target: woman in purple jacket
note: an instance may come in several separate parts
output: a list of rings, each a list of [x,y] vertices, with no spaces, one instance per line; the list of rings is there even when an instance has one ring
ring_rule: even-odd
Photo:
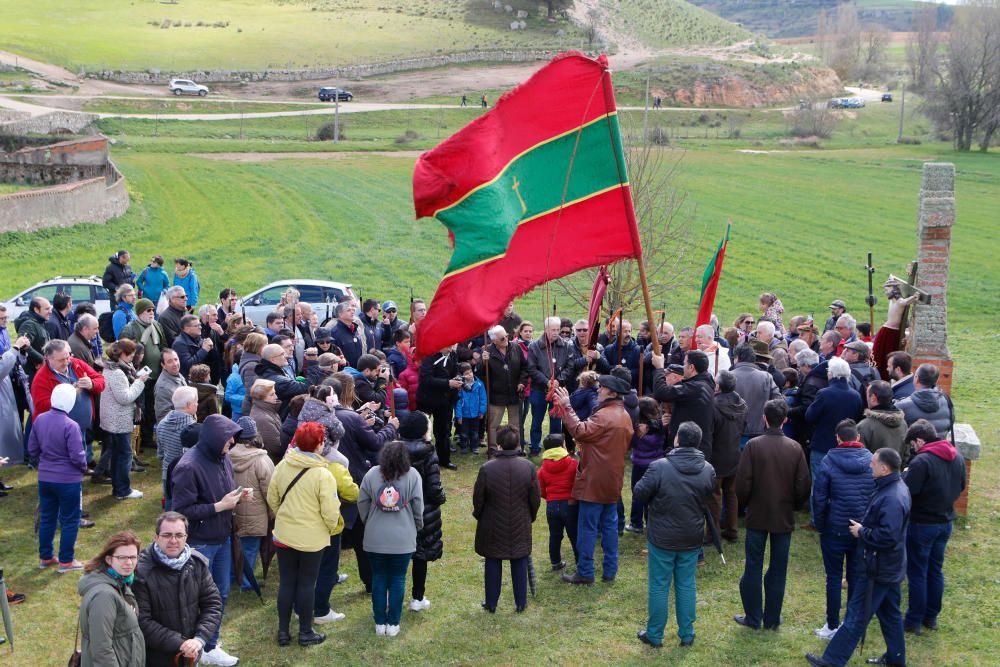
[[[633,491],[651,464],[655,461],[665,456],[665,446],[666,430],[662,421],[662,415],[659,403],[653,398],[644,396],[639,399],[638,412],[639,410],[638,427],[633,436],[631,458],[632,465],[631,484]],[[633,497],[631,506],[630,523],[624,528],[631,533],[643,534],[647,504],[637,500]]]
[[[51,410],[41,414],[34,421],[28,443],[29,458],[37,463],[40,513],[39,534],[39,569],[58,564],[58,573],[83,569],[83,564],[73,557],[80,519],[80,507],[83,477],[87,470],[87,462],[80,427],[67,415],[75,406],[77,391],[74,385],[64,383],[55,386],[51,398]],[[53,546],[57,519],[61,526],[59,558],[55,558]]]

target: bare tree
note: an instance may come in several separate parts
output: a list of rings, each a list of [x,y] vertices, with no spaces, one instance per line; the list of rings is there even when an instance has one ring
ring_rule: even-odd
[[[938,83],[928,97],[927,111],[939,129],[950,130],[953,134],[953,143],[956,150],[968,151],[978,137],[980,150],[986,151],[1000,123],[998,116],[1000,105],[1000,0],[978,0],[956,9],[944,61],[936,72]]]
[[[830,49],[829,40],[829,36],[830,30],[829,19],[825,8],[820,10],[817,22],[817,31],[816,36],[817,54],[821,62],[827,63]]]
[[[867,80],[878,80],[884,72],[886,65],[886,50],[890,41],[890,32],[882,26],[872,24],[865,27],[865,31],[862,33],[859,71],[862,77]]]
[[[835,32],[832,46],[828,54],[827,63],[838,75],[843,81],[853,78],[856,73],[861,51],[861,31],[857,16],[856,6],[852,3],[838,5],[836,15]]]
[[[905,44],[907,63],[910,76],[911,86],[915,91],[923,93],[934,84],[935,72],[938,67],[938,53],[940,40],[938,35],[937,10],[935,6],[929,5],[923,8],[914,10],[912,31],[909,35]]]
[[[563,9],[572,2],[568,0],[546,0],[547,15],[550,19],[554,18],[557,11]]]
[[[623,133],[626,163],[642,247],[647,278],[654,308],[673,290],[688,283],[690,271],[686,257],[691,247],[690,232],[695,212],[693,205],[687,204],[687,193],[675,187],[675,179],[683,158],[683,153],[658,146],[642,138],[640,132]],[[623,308],[627,318],[630,312],[638,318],[645,314],[637,263],[632,259],[609,266],[611,280],[605,299],[608,313],[617,308]],[[581,310],[589,308],[590,291],[598,269],[589,269],[557,281],[558,288]]]
[[[824,105],[810,104],[804,108],[800,108],[787,113],[786,118],[789,135],[796,137],[810,137],[829,138],[832,134],[839,121],[839,116]]]

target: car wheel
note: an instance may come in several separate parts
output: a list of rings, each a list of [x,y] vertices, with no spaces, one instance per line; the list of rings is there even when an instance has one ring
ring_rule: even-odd
[[[353,95],[349,95],[346,97],[346,101],[352,101],[353,99]]]
[[[173,91],[172,91],[175,96],[180,96],[181,94],[181,90],[179,89],[173,89]]]
[[[207,93],[208,92],[204,90],[200,90],[198,93],[199,96],[204,97]]]

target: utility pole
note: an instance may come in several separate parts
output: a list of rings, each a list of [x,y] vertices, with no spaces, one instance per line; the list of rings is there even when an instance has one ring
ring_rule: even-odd
[[[242,109],[241,108],[240,117],[240,140],[242,141],[244,138],[244,113]]]
[[[650,71],[647,69],[647,75],[645,91],[644,110],[643,135],[643,146],[649,140],[648,127],[649,103],[650,77]]]
[[[903,138],[904,119],[905,101],[905,79],[901,86],[901,102],[900,107],[899,128],[897,140],[897,143],[901,143]]]
[[[335,108],[334,131],[334,143],[339,143],[339,91],[334,94],[335,100]]]

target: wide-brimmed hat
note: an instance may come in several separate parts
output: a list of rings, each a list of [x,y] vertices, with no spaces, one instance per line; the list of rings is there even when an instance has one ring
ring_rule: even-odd
[[[327,342],[332,341],[332,336],[330,328],[318,328],[316,331],[314,336],[315,342]]]
[[[627,394],[631,391],[631,387],[630,383],[623,379],[612,375],[600,375],[598,378],[598,384],[618,394]]]
[[[758,340],[752,340],[751,345],[757,358],[759,359],[770,360],[772,359],[770,352],[768,343]]]
[[[830,309],[837,308],[846,310],[846,306],[845,301],[838,299],[832,301],[829,307]]]

